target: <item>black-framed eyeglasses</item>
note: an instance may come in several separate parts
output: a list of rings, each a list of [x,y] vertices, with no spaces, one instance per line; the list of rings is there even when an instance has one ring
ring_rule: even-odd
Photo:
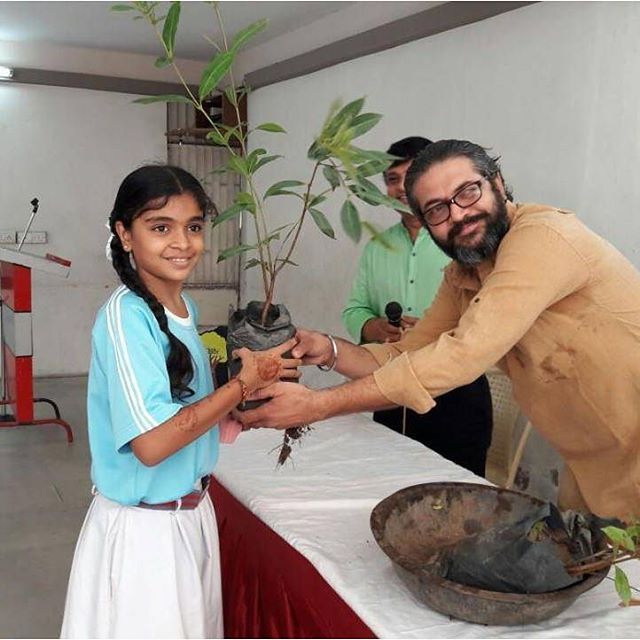
[[[467,208],[478,202],[482,195],[481,179],[465,185],[459,190],[448,200],[439,202],[425,209],[422,214],[425,221],[429,226],[437,226],[447,221],[451,215],[451,204],[455,204],[462,209]]]

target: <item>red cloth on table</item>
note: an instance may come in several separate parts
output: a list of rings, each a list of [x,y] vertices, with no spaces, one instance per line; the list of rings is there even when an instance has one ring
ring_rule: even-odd
[[[372,632],[326,582],[309,561],[247,509],[216,480],[212,479],[209,491],[215,506],[220,542],[225,638],[376,638]]]

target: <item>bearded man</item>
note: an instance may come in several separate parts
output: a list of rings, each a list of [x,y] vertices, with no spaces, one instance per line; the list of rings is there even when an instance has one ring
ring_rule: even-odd
[[[429,146],[413,161],[405,182],[409,203],[438,246],[452,258],[434,302],[419,321],[396,343],[358,346],[320,333],[301,330],[293,355],[307,363],[332,368],[354,380],[338,387],[314,391],[297,384],[278,382],[257,395],[272,401],[241,416],[244,424],[281,428],[343,414],[400,405],[424,414],[434,406],[439,395],[475,379],[495,363],[511,378],[516,400],[537,429],[549,440],[566,462],[560,485],[558,505],[625,520],[640,517],[640,274],[620,252],[581,223],[573,213],[545,205],[512,203],[497,161],[481,147],[468,141],[443,140]]]

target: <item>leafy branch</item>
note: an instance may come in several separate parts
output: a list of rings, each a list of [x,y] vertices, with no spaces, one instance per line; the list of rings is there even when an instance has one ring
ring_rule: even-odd
[[[249,151],[248,139],[252,131],[261,131],[273,134],[287,133],[281,125],[271,122],[259,124],[250,131],[241,116],[240,100],[248,94],[248,88],[238,86],[233,73],[233,64],[240,50],[268,26],[266,20],[257,20],[228,38],[218,2],[211,2],[216,23],[222,38],[221,43],[206,35],[206,39],[216,50],[203,69],[197,93],[189,86],[175,59],[175,43],[180,21],[181,2],[172,2],[166,15],[157,15],[159,2],[133,2],[111,6],[114,12],[135,12],[134,20],[144,19],[151,25],[162,47],[163,54],[154,62],[158,68],[171,66],[184,89],[184,94],[152,96],[139,99],[138,103],[177,102],[189,104],[204,117],[211,130],[206,137],[208,142],[226,148],[230,156],[225,170],[240,175],[246,188],[236,195],[233,203],[212,222],[214,226],[246,213],[251,217],[257,242],[252,245],[242,243],[219,252],[218,261],[256,251],[257,257],[246,261],[245,268],[260,267],[265,298],[261,322],[265,324],[269,308],[274,298],[277,278],[286,265],[295,265],[292,259],[306,218],[310,218],[324,235],[335,239],[335,232],[327,217],[319,207],[330,192],[341,191],[346,196],[340,211],[341,225],[352,240],[359,241],[363,228],[375,234],[372,225],[362,220],[355,202],[360,201],[373,206],[389,206],[397,210],[409,211],[406,206],[382,193],[378,187],[366,178],[384,171],[395,158],[383,152],[362,149],[352,144],[355,140],[375,127],[381,118],[379,114],[363,112],[364,97],[342,106],[336,101],[332,104],[319,134],[313,141],[307,152],[308,159],[313,162],[310,178],[306,180],[281,180],[273,184],[261,195],[254,177],[263,166],[281,158],[260,147]],[[270,197],[293,197],[299,201],[292,222],[277,230],[269,230],[264,203]],[[205,101],[215,92],[222,93],[235,110],[235,126],[215,122],[205,107]],[[314,193],[313,188],[320,169],[329,186],[325,191]]]
[[[607,548],[591,556],[581,559],[580,563],[566,567],[567,573],[571,575],[580,575],[595,572],[615,565],[615,571],[614,582],[616,590],[624,606],[635,605],[640,605],[640,600],[633,599],[630,585],[626,573],[616,565],[622,562],[634,559],[640,559],[640,522],[634,522],[625,528],[610,526],[604,527],[602,530],[608,538],[609,544]]]

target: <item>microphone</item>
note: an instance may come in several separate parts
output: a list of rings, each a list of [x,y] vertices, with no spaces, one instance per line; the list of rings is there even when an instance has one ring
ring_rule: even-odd
[[[387,318],[390,325],[397,327],[401,327],[401,320],[403,312],[403,308],[399,303],[395,301],[390,301],[385,307],[385,314]]]

